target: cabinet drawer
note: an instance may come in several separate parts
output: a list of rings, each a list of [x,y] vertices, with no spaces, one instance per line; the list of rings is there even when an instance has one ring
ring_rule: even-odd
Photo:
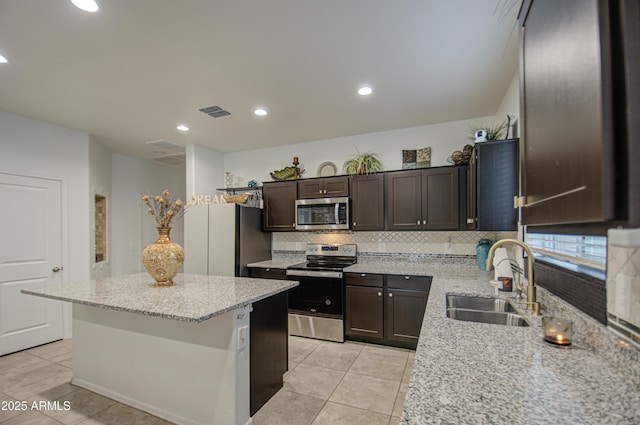
[[[253,267],[249,269],[249,276],[256,278],[287,280],[286,273],[286,269],[268,268]]]
[[[345,273],[345,283],[348,285],[368,286],[379,287],[383,287],[383,275],[378,274],[362,273]]]
[[[387,275],[387,284],[389,288],[409,289],[416,290],[424,291],[428,292],[430,290],[430,286],[432,278],[431,276],[423,276],[401,275]]]

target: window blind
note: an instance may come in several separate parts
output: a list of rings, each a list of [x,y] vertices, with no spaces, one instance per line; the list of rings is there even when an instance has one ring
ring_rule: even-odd
[[[569,235],[534,233],[526,233],[526,242],[534,252],[552,257],[602,270],[606,270],[607,249],[607,238],[603,236]]]

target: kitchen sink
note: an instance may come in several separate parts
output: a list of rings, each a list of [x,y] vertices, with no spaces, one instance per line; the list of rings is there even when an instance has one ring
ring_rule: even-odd
[[[522,316],[512,313],[496,311],[486,311],[458,308],[447,308],[446,313],[447,317],[458,320],[511,326],[527,327],[529,326]]]
[[[508,301],[498,298],[461,295],[455,295],[451,294],[446,296],[446,304],[447,308],[454,308],[485,311],[490,312],[504,312],[515,313],[515,310]]]

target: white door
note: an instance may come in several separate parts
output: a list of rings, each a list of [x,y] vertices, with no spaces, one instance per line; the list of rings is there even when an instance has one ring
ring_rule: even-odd
[[[60,181],[0,173],[0,355],[6,354],[62,338],[63,334],[62,307],[61,302],[19,293],[23,289],[38,288],[61,283],[61,186]]]

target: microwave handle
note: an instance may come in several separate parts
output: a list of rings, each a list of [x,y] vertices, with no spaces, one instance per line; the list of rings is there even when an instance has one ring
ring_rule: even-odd
[[[340,202],[336,202],[335,205],[335,212],[334,210],[335,218],[335,224],[340,224],[339,217],[339,212]]]

